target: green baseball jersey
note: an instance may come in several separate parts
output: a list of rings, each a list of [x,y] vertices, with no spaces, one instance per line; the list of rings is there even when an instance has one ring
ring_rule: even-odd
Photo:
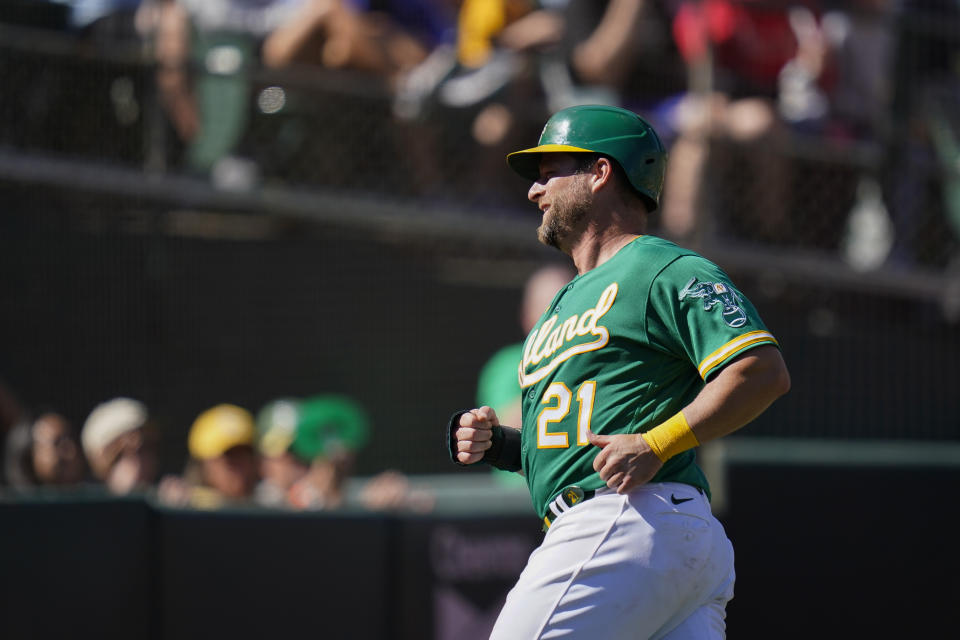
[[[521,391],[515,374],[517,363],[522,359],[523,343],[516,343],[501,348],[485,363],[480,372],[478,379],[476,403],[478,407],[486,405],[494,409],[498,414],[502,414],[510,405],[519,402]]]
[[[522,461],[533,503],[541,518],[546,515],[549,501],[570,484],[589,491],[606,485],[591,466],[599,450],[587,442],[588,429],[598,434],[639,433],[656,426],[689,404],[710,378],[735,356],[761,344],[777,344],[748,300],[735,288],[721,268],[699,255],[660,238],[644,235],[629,243],[603,264],[577,277],[560,290],[526,340],[518,374],[523,396]],[[670,458],[652,480],[683,482],[702,488],[709,496],[709,485],[691,450]]]
[[[476,406],[490,406],[498,415],[501,421],[520,403],[521,393],[516,374],[518,362],[522,359],[523,343],[519,342],[501,348],[484,364],[479,375],[477,389]],[[526,486],[525,478],[520,474],[489,466],[493,478],[502,485],[512,487]],[[508,426],[519,427],[515,422],[510,422]]]

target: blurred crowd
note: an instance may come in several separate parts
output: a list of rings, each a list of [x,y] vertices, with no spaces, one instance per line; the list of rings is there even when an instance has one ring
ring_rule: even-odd
[[[856,269],[910,265],[931,251],[922,242],[960,236],[960,172],[956,161],[960,131],[960,10],[954,0],[341,0],[15,0],[2,13],[4,22],[36,15],[23,7],[59,7],[61,28],[96,46],[134,43],[154,68],[153,86],[172,135],[176,168],[204,176],[223,189],[251,189],[270,179],[299,181],[308,170],[337,186],[375,187],[425,198],[446,190],[458,198],[495,206],[510,175],[502,169],[504,152],[531,144],[546,111],[597,101],[631,108],[652,121],[671,153],[662,210],[655,221],[661,234],[686,243],[708,235],[838,251]],[[303,89],[322,76],[329,86],[346,86],[360,78],[379,87],[390,103],[387,129],[363,125],[357,118],[371,107]],[[302,114],[251,140],[248,134],[257,115]],[[402,177],[392,183],[383,176],[392,171]],[[330,119],[321,102],[341,120]]]
[[[3,436],[3,472],[0,495],[17,496],[78,492],[147,497],[169,507],[207,509],[244,506],[294,510],[335,510],[345,508],[381,511],[430,512],[435,504],[430,492],[412,487],[406,475],[389,469],[370,477],[357,478],[354,473],[356,459],[370,437],[371,425],[366,411],[354,400],[342,394],[320,394],[305,398],[277,398],[255,413],[236,404],[220,403],[200,412],[189,428],[186,445],[188,457],[181,473],[162,473],[159,444],[161,424],[142,401],[127,397],[116,397],[95,405],[78,428],[56,408],[43,407],[33,410],[22,407],[9,387],[0,385],[0,432]]]
[[[404,175],[386,188],[426,197],[444,189],[494,203],[510,176],[502,169],[504,152],[529,145],[545,112],[588,101],[628,106],[650,119],[669,147],[671,157],[658,225],[662,235],[688,243],[709,234],[773,244],[836,249],[856,269],[914,264],[928,248],[919,244],[939,234],[960,237],[960,172],[957,168],[960,102],[960,10],[952,0],[384,0],[19,0],[3,11],[5,20],[17,16],[16,6],[60,6],[62,28],[95,45],[135,43],[155,68],[154,87],[174,141],[174,165],[227,189],[251,189],[270,178],[296,179],[305,164],[336,185],[370,186],[387,170]],[[391,128],[364,134],[345,113],[343,126],[317,115],[310,102],[324,97],[299,92],[319,71],[346,73],[332,82],[361,77],[378,85],[391,102]],[[304,115],[251,140],[248,136],[255,115],[298,112]],[[320,159],[340,153],[387,159],[341,162]],[[811,151],[820,155],[819,167],[802,164]],[[451,158],[451,151],[469,158],[469,169]],[[341,112],[359,108],[344,102]]]

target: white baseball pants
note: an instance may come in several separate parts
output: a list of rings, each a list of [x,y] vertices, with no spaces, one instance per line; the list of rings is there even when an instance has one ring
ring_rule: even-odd
[[[642,486],[623,496],[607,489],[557,516],[541,544],[532,554],[515,587],[510,591],[491,635],[491,640],[533,640],[559,638],[594,640],[645,639],[684,640],[717,640],[725,637],[725,606],[732,597],[735,578],[733,548],[720,522],[712,515],[708,499],[689,484],[657,483]]]

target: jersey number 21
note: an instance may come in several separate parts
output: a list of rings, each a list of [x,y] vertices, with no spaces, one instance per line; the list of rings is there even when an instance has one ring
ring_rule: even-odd
[[[541,400],[541,404],[548,405],[538,414],[537,425],[537,448],[569,448],[567,431],[550,431],[551,423],[561,422],[569,413],[574,395],[563,382],[553,382],[547,388]],[[576,397],[579,408],[577,423],[577,446],[588,445],[587,433],[590,428],[596,390],[596,381],[585,381],[577,388]]]

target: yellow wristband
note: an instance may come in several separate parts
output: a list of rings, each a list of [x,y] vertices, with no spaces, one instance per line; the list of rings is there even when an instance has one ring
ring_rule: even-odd
[[[682,412],[679,412],[666,421],[641,435],[651,449],[662,462],[666,462],[670,458],[680,453],[693,448],[700,444],[695,436]]]

